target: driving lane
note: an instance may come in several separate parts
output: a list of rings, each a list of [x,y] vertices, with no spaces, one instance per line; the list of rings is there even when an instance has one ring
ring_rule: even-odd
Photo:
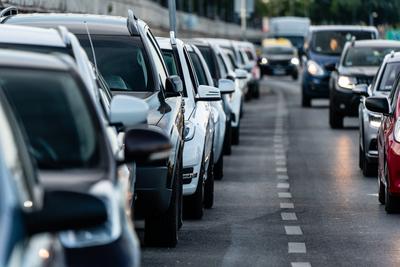
[[[172,249],[144,247],[142,253],[143,266],[332,266],[400,266],[400,232],[398,228],[400,216],[386,214],[376,198],[377,183],[375,178],[364,178],[357,167],[358,153],[357,120],[346,120],[344,125],[351,125],[343,130],[330,130],[328,122],[328,101],[317,101],[319,106],[305,109],[300,107],[300,93],[299,84],[285,78],[269,78],[263,81],[261,98],[246,104],[241,129],[241,144],[233,148],[233,154],[225,159],[225,179],[216,182],[215,208],[206,211],[202,221],[186,221],[180,232],[179,246]]]

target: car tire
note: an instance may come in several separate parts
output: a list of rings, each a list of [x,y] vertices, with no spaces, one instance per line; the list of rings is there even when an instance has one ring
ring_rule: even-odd
[[[399,204],[398,199],[391,194],[390,195],[389,188],[388,177],[387,166],[385,166],[385,170],[386,186],[384,187],[385,189],[385,210],[388,214],[397,213],[399,210]],[[387,164],[386,162],[385,164]]]
[[[332,107],[330,105],[329,112],[329,119],[330,127],[333,129],[339,129],[343,128],[343,116],[341,116],[335,113]]]
[[[361,147],[361,144],[359,146],[359,159],[358,161],[359,167],[363,172],[364,162],[364,153]],[[360,141],[361,142],[361,138]]]
[[[258,82],[254,85],[253,96],[254,99],[259,99],[260,97],[260,90]]]
[[[217,180],[222,180],[223,176],[223,174],[224,160],[223,155],[222,152],[217,162],[215,163],[214,168],[214,179]]]
[[[365,156],[365,152],[363,155],[364,159],[363,160],[363,166],[362,171],[364,176],[367,177],[372,177],[377,175],[377,168],[378,170],[377,164],[369,163]]]
[[[298,79],[298,73],[297,72],[293,72],[291,76],[294,81],[297,81]]]
[[[240,128],[238,127],[232,127],[232,144],[235,145],[239,145],[240,141]]]
[[[149,246],[166,247],[176,247],[178,240],[178,234],[180,215],[179,217],[181,203],[180,203],[182,188],[182,178],[181,165],[176,167],[175,175],[173,185],[172,194],[170,204],[168,210],[164,214],[154,217],[150,217],[145,219],[145,228],[144,241],[145,245]]]
[[[224,155],[231,155],[232,151],[232,128],[231,123],[229,120],[226,127],[226,129],[224,141]]]
[[[215,176],[214,171],[214,161],[213,152],[212,152],[210,157],[209,168],[208,166],[207,176],[207,180],[205,181],[204,192],[204,208],[209,209],[213,208],[214,198],[214,180]]]
[[[311,107],[311,100],[308,96],[303,93],[302,96],[302,107]]]
[[[378,199],[380,203],[380,204],[384,205],[385,203],[385,186],[380,179],[381,178],[378,178],[379,182],[379,186]]]
[[[203,217],[204,209],[203,205],[204,197],[204,165],[202,162],[201,171],[200,169],[198,184],[196,190],[192,195],[188,196],[184,196],[183,200],[183,215],[185,219],[191,219],[198,220],[202,218]]]

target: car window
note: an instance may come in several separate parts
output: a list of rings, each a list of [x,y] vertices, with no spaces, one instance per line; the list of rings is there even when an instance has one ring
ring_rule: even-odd
[[[391,104],[391,110],[394,110],[396,105],[398,96],[400,89],[400,84],[399,77],[400,79],[399,75],[396,79],[395,86],[391,92],[389,96],[390,106]]]
[[[171,75],[179,75],[180,77],[180,73],[178,71],[178,69],[176,59],[172,50],[162,50],[163,57],[167,67],[168,71]],[[183,90],[182,95],[185,97],[187,97],[187,90],[185,82],[183,82]],[[181,80],[184,81],[184,79]]]
[[[385,56],[392,51],[397,51],[400,49],[397,47],[350,47],[347,51],[342,64],[346,67],[359,66],[366,66],[364,67],[373,66],[379,66],[382,62]]]
[[[150,74],[150,70],[147,55],[139,37],[125,36],[91,35],[96,59],[97,66],[111,90],[118,91],[154,91],[154,83]],[[87,35],[78,35],[78,37],[89,58],[93,62],[95,62],[92,51],[90,41]]]
[[[254,61],[255,60],[254,56],[251,51],[247,50],[245,52],[250,61]]]
[[[14,44],[0,43],[0,49],[8,49],[26,51],[48,54],[49,53],[56,53],[65,54],[69,55],[73,57],[74,56],[72,51],[73,50],[66,47],[50,46],[31,45],[25,44]]]
[[[397,62],[393,63],[388,63],[385,68],[378,88],[378,91],[391,91],[393,87],[395,81],[400,72],[400,62]]]
[[[185,59],[188,69],[190,76],[191,81],[192,83],[193,89],[197,94],[197,88],[199,84],[199,82],[196,75],[194,68],[187,51],[185,47],[184,49],[184,55]]]
[[[217,58],[218,63],[220,67],[221,75],[222,78],[226,78],[228,74],[228,70],[223,59],[222,60],[222,56],[220,53]]]
[[[228,53],[226,54],[228,59],[231,66],[236,66],[233,56],[231,53]]]
[[[1,69],[0,74],[0,87],[5,93],[7,99],[26,132],[31,146],[31,151],[38,164],[39,168],[46,169],[93,168],[100,165],[99,125],[95,125],[95,119],[93,113],[89,109],[81,92],[82,88],[70,74],[62,72],[35,70],[22,70],[24,79],[21,79],[21,69]]]
[[[326,31],[322,30],[320,31],[315,31],[312,36],[311,49],[316,53],[324,54],[339,55],[341,54],[345,44],[347,41],[351,41],[354,36],[356,40],[376,39],[375,33],[371,31],[349,31],[337,30],[339,31],[331,30]]]
[[[213,58],[212,49],[211,47],[197,46],[206,62],[208,66],[210,72],[213,79],[218,79],[218,75],[215,63]]]
[[[166,80],[168,76],[167,71],[165,68],[164,62],[163,61],[163,57],[156,41],[150,32],[146,35],[150,42],[150,46],[149,44],[150,52],[154,60],[156,66],[156,70],[158,74],[161,81],[160,81],[163,87],[165,88]]]
[[[200,85],[208,85],[207,78],[205,71],[203,67],[200,59],[198,55],[194,52],[189,52],[190,56],[193,63],[194,68]]]

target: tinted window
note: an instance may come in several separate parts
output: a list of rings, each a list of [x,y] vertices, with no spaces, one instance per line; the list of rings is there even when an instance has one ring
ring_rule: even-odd
[[[193,63],[194,68],[200,85],[208,85],[207,78],[200,59],[198,55],[194,52],[189,52],[190,56]]]
[[[224,60],[223,60],[221,55],[218,55],[217,60],[220,67],[221,75],[222,78],[226,78],[228,74],[228,70],[225,64]]]
[[[311,48],[314,52],[324,54],[340,55],[343,49],[346,42],[351,41],[354,36],[356,40],[375,39],[376,37],[374,32],[366,31],[317,31],[313,33]]]
[[[247,50],[245,52],[250,61],[254,61],[255,59],[251,51]]]
[[[205,60],[207,64],[212,77],[214,78],[212,79],[216,79],[218,78],[218,74],[216,68],[213,58],[213,56],[212,51],[210,47],[206,47],[198,46],[198,48],[202,54],[202,55]]]
[[[385,69],[380,83],[378,89],[380,91],[391,91],[393,87],[393,85],[400,71],[400,63],[396,63],[398,62],[394,63],[389,63],[387,64]]]
[[[162,51],[163,55],[164,61],[167,67],[167,69],[170,75],[178,75],[178,72],[176,64],[174,58],[173,52],[168,50],[164,50]]]
[[[267,55],[293,55],[295,52],[293,48],[284,46],[273,46],[269,47],[264,47],[263,49],[263,53],[265,53]]]
[[[109,87],[113,90],[124,91],[153,91],[154,89],[152,78],[150,74],[149,63],[140,38],[137,38],[129,36],[115,36],[93,35],[91,36],[96,57],[97,65]],[[77,36],[92,62],[94,62],[93,55],[89,39],[86,35]]]
[[[40,168],[90,168],[100,165],[98,130],[94,124],[95,119],[91,115],[78,84],[68,73],[33,70],[23,70],[23,79],[21,79],[21,69],[1,69],[0,74],[0,87],[5,93],[12,107],[25,129],[30,142],[32,152],[37,161]]]
[[[72,50],[69,49],[65,47],[47,46],[30,45],[16,44],[8,44],[0,43],[0,48],[3,49],[9,49],[27,51],[28,51],[47,54],[54,53],[69,54],[67,55],[73,56]]]
[[[371,47],[350,47],[347,52],[344,59],[343,64],[345,66],[379,66],[382,62],[384,57],[389,53],[394,50],[398,50],[398,48],[393,48]]]

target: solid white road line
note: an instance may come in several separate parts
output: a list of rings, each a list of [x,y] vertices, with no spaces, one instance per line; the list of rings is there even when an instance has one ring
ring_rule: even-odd
[[[294,204],[292,203],[280,203],[280,208],[283,209],[294,209]]]
[[[285,227],[285,231],[287,235],[302,235],[303,233],[300,227],[301,226],[283,226]]]
[[[292,198],[292,196],[290,192],[278,192],[278,197],[281,198]]]
[[[289,183],[278,183],[277,186],[277,188],[282,189],[289,189],[290,187]]]
[[[288,253],[306,253],[306,247],[305,243],[301,242],[289,242],[288,245]]]
[[[291,267],[311,267],[311,264],[308,262],[292,262],[291,265]]]
[[[281,212],[281,216],[282,220],[289,221],[293,221],[297,220],[297,218],[296,213],[292,212]]]

